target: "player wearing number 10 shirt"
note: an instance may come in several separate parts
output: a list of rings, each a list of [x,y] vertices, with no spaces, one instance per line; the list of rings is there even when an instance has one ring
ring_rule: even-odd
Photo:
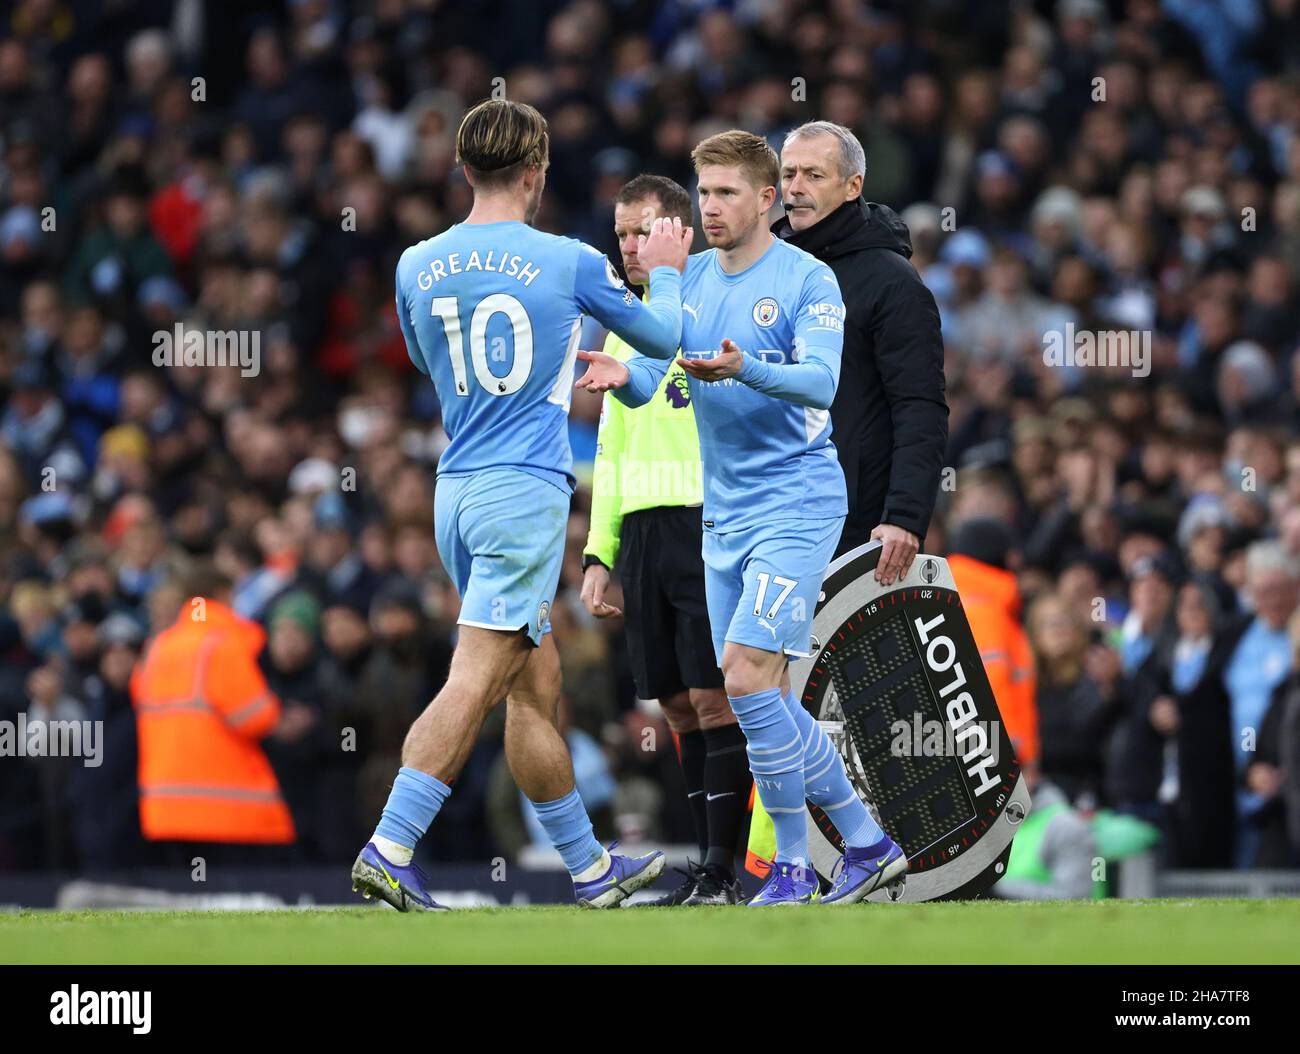
[[[606,256],[582,242],[541,232],[520,221],[461,223],[405,251],[397,267],[398,313],[412,361],[435,384],[450,444],[438,460],[437,527],[439,549],[463,596],[460,623],[495,628],[527,626],[534,642],[545,632],[546,611],[557,585],[574,477],[567,424],[583,314],[589,315],[630,343],[670,356],[677,351],[680,330],[679,273],[661,265],[650,273],[650,303],[645,304],[626,286]],[[503,551],[518,557],[494,566],[474,549]],[[470,531],[493,533],[491,544],[476,545]],[[470,508],[483,508],[485,515],[463,523]]]
[[[460,628],[446,684],[413,725],[403,745],[402,764],[376,830],[352,866],[353,889],[403,910],[436,910],[428,879],[413,860],[414,849],[445,802],[489,711],[506,699],[505,751],[510,770],[572,876],[579,905],[612,908],[662,873],[664,854],[615,855],[600,846],[575,786],[571,760],[556,724],[560,679],[559,655],[548,634],[548,611],[558,583],[573,481],[567,419],[582,314],[590,314],[629,342],[668,357],[678,348],[681,323],[679,285],[690,242],[690,229],[659,221],[638,248],[651,282],[648,305],[630,292],[603,255],[578,242],[532,229],[545,183],[549,139],[545,119],[530,105],[491,99],[469,110],[457,133],[457,155],[474,190],[474,205],[466,221],[405,251],[396,270],[396,305],[409,356],[436,387],[449,444],[438,462],[434,527],[440,555],[461,597]]]

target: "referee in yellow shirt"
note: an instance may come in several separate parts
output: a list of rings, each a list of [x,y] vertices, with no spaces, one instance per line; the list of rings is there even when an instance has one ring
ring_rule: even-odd
[[[596,618],[624,614],[604,600],[612,568],[618,568],[623,587],[629,655],[639,698],[657,699],[676,738],[703,863],[690,865],[686,882],[656,903],[663,905],[735,904],[741,895],[733,870],[739,832],[747,809],[751,781],[744,739],[725,693],[715,657],[706,607],[702,547],[702,474],[697,430],[685,372],[674,364],[650,403],[633,410],[605,395],[595,462],[590,534],[584,549],[583,603]],[[692,205],[687,191],[669,178],[641,174],[623,186],[615,198],[615,229],[629,285],[645,286],[648,276],[637,259],[637,240],[659,216],[679,217],[685,226],[692,222]],[[610,332],[603,351],[627,359],[634,350]]]

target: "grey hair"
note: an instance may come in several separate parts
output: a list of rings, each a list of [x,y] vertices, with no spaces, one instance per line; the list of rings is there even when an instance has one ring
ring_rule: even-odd
[[[1249,546],[1246,553],[1246,573],[1280,571],[1293,581],[1300,579],[1300,569],[1296,561],[1279,541],[1270,539],[1258,541]]]
[[[856,174],[865,177],[866,167],[866,160],[864,148],[854,133],[846,127],[829,121],[818,120],[809,122],[795,128],[786,135],[782,149],[796,139],[819,135],[830,135],[838,141],[840,149],[840,158],[839,167],[842,178],[847,179]]]
[[[158,57],[170,61],[172,56],[171,42],[167,33],[160,29],[144,29],[132,36],[127,44],[127,58],[129,62],[142,58]]]

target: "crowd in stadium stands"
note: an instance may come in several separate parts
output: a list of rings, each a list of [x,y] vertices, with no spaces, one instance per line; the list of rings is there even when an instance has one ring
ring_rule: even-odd
[[[550,121],[551,164],[538,227],[587,240],[617,258],[611,203],[620,184],[644,170],[693,186],[690,148],[708,133],[739,126],[771,138],[815,117],[852,127],[867,149],[866,197],[897,209],[910,226],[916,266],[941,306],[952,429],[939,508],[923,551],[942,554],[962,523],[1000,521],[1010,542],[1035,670],[1042,772],[1085,809],[1106,805],[1160,824],[1170,866],[1284,866],[1300,864],[1300,10],[1298,0],[664,0],[579,1],[295,0],[287,2],[12,0],[0,32],[0,721],[102,721],[101,758],[0,757],[0,869],[126,867],[155,859],[139,832],[131,673],[150,637],[179,616],[187,566],[206,558],[234,582],[233,608],[268,631],[260,664],[283,709],[264,746],[295,820],[295,861],[347,861],[382,808],[406,728],[446,675],[458,600],[438,560],[432,526],[434,468],[445,440],[433,387],[411,367],[394,312],[394,268],[400,251],[463,217],[471,196],[453,158],[453,132],[466,106],[497,91],[538,106]],[[596,623],[577,602],[599,399],[574,393],[571,436],[580,480],[553,627],[564,662],[564,713],[581,789],[601,835],[692,840],[667,727],[633,699],[620,625]],[[437,859],[482,859],[544,842],[504,766],[498,711],[425,842]],[[176,327],[252,337],[257,370],[188,364],[160,356]],[[1121,361],[1097,365],[1088,338]]]

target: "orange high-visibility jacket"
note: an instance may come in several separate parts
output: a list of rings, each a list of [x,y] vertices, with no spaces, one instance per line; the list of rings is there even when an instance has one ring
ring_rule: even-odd
[[[1038,718],[1036,704],[1036,678],[1031,647],[1020,620],[1021,598],[1014,573],[955,553],[947,558],[977,646],[1007,732],[1021,766],[1036,762],[1039,755]]]
[[[147,839],[252,844],[283,844],[295,841],[295,829],[271,766],[259,743],[275,726],[280,716],[280,701],[271,693],[256,661],[266,639],[261,628],[219,603],[205,599],[202,620],[191,617],[196,608],[187,601],[175,623],[157,636],[137,665],[130,682],[138,727],[141,830]]]

